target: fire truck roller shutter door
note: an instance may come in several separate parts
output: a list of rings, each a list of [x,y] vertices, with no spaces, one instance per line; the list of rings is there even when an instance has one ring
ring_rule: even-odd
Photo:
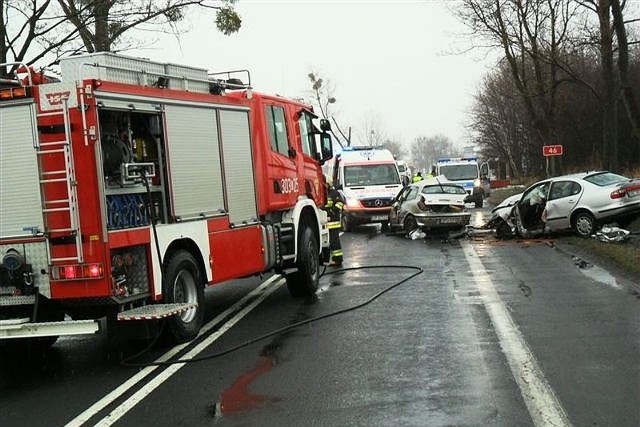
[[[237,226],[244,224],[254,223],[258,221],[255,191],[254,169],[252,154],[248,111],[230,110],[221,109],[219,113],[225,177],[226,191],[230,222]]]
[[[171,174],[170,183],[172,188],[174,214],[182,220],[194,219],[226,212],[223,195],[220,150],[216,109],[208,107],[173,105],[166,105],[165,110],[167,145],[169,153]]]
[[[32,229],[37,229],[44,233],[44,224],[40,191],[37,153],[35,148],[37,137],[35,122],[35,107],[33,102],[26,104],[0,105],[0,132],[2,139],[0,143],[0,237],[32,236]],[[29,227],[34,227],[28,231],[24,229]]]

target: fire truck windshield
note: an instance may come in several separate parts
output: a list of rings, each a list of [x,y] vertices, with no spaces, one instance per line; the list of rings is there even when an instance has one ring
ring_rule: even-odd
[[[374,164],[370,165],[361,165],[345,166],[344,169],[345,187],[355,186],[386,185],[400,184],[400,179],[396,168],[394,164]]]
[[[474,180],[478,178],[478,168],[477,164],[459,164],[455,165],[440,165],[439,170],[441,175],[443,175],[449,180],[455,181],[456,180]]]

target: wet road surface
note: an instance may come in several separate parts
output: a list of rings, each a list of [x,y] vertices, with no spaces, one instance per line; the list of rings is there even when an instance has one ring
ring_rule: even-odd
[[[273,280],[264,299],[222,333],[222,327],[235,319],[230,313],[185,353],[207,338],[206,347],[197,357],[214,354],[286,326],[362,304],[415,271],[408,269],[373,267],[383,265],[420,267],[424,273],[386,292],[367,305],[278,334],[221,357],[190,364],[147,369],[122,367],[107,357],[104,337],[61,340],[45,355],[26,355],[19,362],[4,355],[0,360],[0,425],[55,426],[59,425],[250,426],[532,426],[536,425],[613,426],[640,426],[640,300],[630,293],[624,280],[590,268],[579,268],[569,252],[559,250],[553,239],[497,241],[489,236],[449,239],[442,235],[418,241],[381,233],[375,227],[364,227],[343,236],[345,267],[372,267],[324,275],[316,301],[293,300],[281,282]],[[207,290],[209,321],[226,312],[263,281],[257,277]],[[122,384],[148,371],[146,375],[103,405],[86,411]],[[138,360],[152,361],[170,349],[158,345]]]

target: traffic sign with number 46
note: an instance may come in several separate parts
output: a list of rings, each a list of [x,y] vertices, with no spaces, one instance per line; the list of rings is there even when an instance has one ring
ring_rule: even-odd
[[[561,145],[547,145],[543,146],[543,155],[546,156],[558,156],[563,154],[563,146]]]

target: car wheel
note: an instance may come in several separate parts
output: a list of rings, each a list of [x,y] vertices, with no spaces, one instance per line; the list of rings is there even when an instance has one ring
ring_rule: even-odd
[[[164,303],[197,303],[197,307],[185,311],[179,314],[172,316],[167,319],[168,332],[172,341],[177,343],[190,341],[195,338],[200,330],[203,320],[204,302],[204,283],[195,258],[187,251],[181,250],[174,253],[167,261],[163,283]]]
[[[595,220],[592,214],[588,212],[584,211],[576,214],[573,221],[573,229],[579,236],[584,237],[590,237],[594,233],[595,229]]]
[[[411,215],[407,215],[407,216],[404,221],[404,228],[407,233],[411,233],[413,231],[418,228],[417,222],[415,218]]]

